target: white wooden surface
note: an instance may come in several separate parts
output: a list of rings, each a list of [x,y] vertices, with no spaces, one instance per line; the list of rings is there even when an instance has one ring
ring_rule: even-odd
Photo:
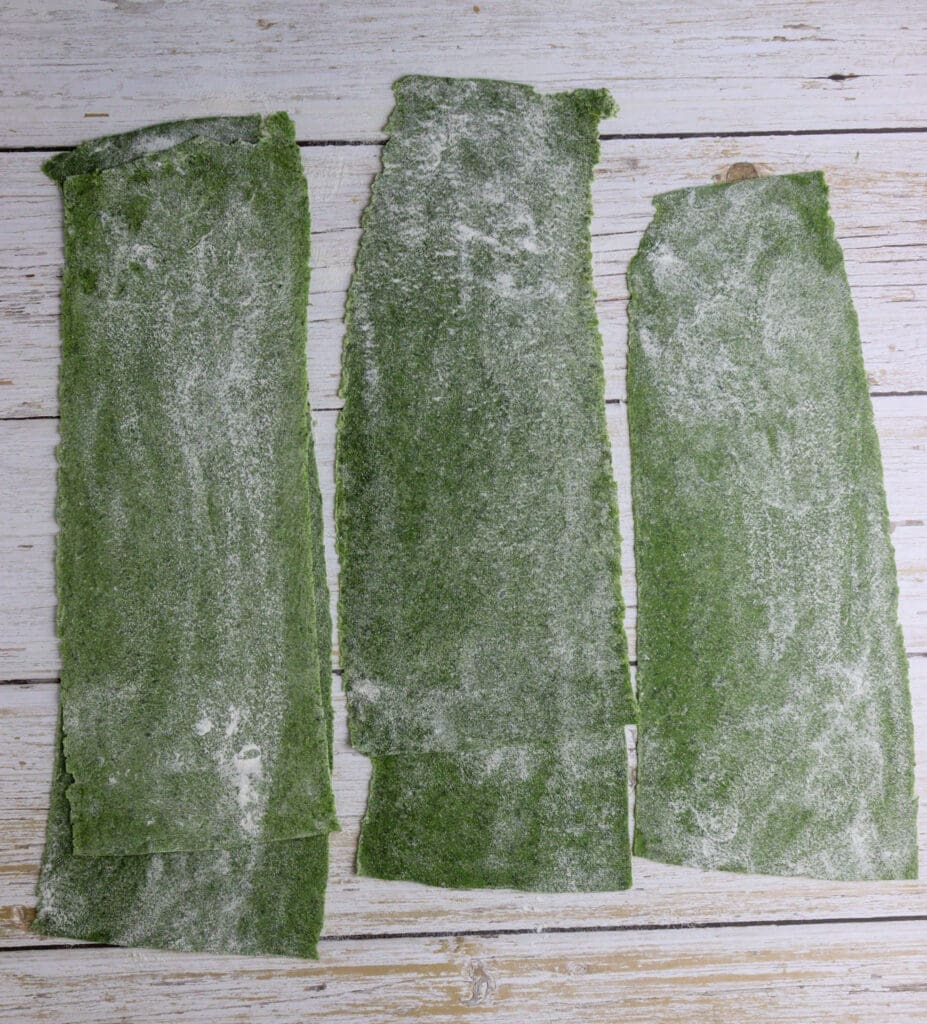
[[[167,0],[25,0],[6,4],[4,58],[0,74],[0,145],[59,145],[81,141],[88,134],[133,128],[155,116],[186,117],[216,112],[239,113],[284,108],[296,118],[299,139],[377,140],[391,104],[390,82],[408,72],[505,77],[555,89],[592,84],[612,88],[623,113],[603,126],[606,133],[690,133],[927,125],[922,5],[864,0],[800,3],[756,1],[590,0],[574,3],[527,0],[325,0],[321,2],[200,0],[194,5]]]
[[[919,793],[927,804],[927,236],[925,11],[903,2],[734,3],[640,2],[359,2],[181,3],[158,0],[20,0],[0,7],[0,948],[0,1021],[364,1021],[484,1019],[494,1021],[926,1021],[927,882],[850,885],[700,872],[635,860],[635,888],[625,893],[569,896],[449,891],[355,877],[352,852],[365,799],[367,761],[348,748],[339,687],[335,790],[344,831],[334,837],[328,911],[320,962],[190,956],[43,941],[27,931],[47,806],[59,664],[54,635],[54,461],[61,227],[58,195],[39,169],[48,152],[91,135],[194,114],[288,109],[296,119],[312,196],[313,256],[309,358],[319,460],[325,495],[329,575],[336,594],[331,513],[333,445],[343,302],[394,76],[409,72],[492,75],[529,81],[543,88],[608,84],[623,110],[608,124],[595,189],[594,248],[615,467],[621,500],[625,586],[633,642],[634,590],[624,397],[625,269],[648,219],[653,192],[711,180],[736,161],[751,161],[764,173],[823,168],[859,314],[884,461],[914,699]],[[921,853],[927,864],[927,818],[921,813]]]

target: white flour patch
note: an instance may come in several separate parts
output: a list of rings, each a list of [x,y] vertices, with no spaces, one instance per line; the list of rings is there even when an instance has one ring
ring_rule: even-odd
[[[244,747],[235,755],[234,764],[237,788],[237,800],[241,815],[241,825],[244,832],[252,837],[257,837],[260,832],[264,800],[260,787],[262,776],[261,751],[256,745],[249,745]]]
[[[225,736],[228,738],[234,736],[238,731],[240,725],[242,716],[241,710],[237,707],[230,707],[228,715],[229,719],[225,729]]]

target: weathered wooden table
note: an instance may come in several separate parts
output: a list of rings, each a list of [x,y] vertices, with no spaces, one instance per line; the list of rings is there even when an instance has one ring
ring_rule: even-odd
[[[329,576],[337,598],[332,525],[332,463],[344,297],[371,178],[377,168],[393,78],[408,72],[505,77],[552,89],[605,84],[623,109],[606,124],[595,189],[594,250],[615,469],[621,495],[625,591],[633,647],[635,600],[624,391],[626,267],[647,222],[653,193],[723,177],[733,162],[753,162],[761,173],[824,169],[859,316],[884,460],[914,698],[921,798],[927,794],[927,139],[927,9],[912,2],[575,2],[390,0],[377,2],[90,0],[11,0],[0,17],[0,683],[0,1020],[72,1022],[445,1021],[802,1022],[927,1020],[927,883],[842,884],[710,873],[635,861],[635,888],[625,893],[549,896],[508,892],[457,892],[356,878],[351,862],[369,774],[366,760],[348,748],[340,690],[335,774],[342,833],[334,836],[327,920],[319,962],[161,953],[42,940],[28,932],[48,801],[59,666],[54,627],[54,514],[61,210],[55,188],[39,171],[47,154],[88,137],[178,117],[286,109],[295,119],[311,190],[313,245],[309,358],[312,402],[325,501]]]

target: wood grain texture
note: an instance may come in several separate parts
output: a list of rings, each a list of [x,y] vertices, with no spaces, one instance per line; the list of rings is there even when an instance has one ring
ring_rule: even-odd
[[[652,215],[652,192],[708,182],[738,161],[755,163],[765,174],[822,169],[830,183],[832,210],[860,320],[866,364],[873,393],[927,392],[927,337],[922,326],[927,319],[927,210],[924,199],[927,177],[922,164],[923,139],[917,135],[843,135],[759,139],[605,140],[594,186],[594,268],[609,398],[623,398],[626,342],[626,268]],[[42,154],[0,154],[0,218],[5,226],[4,260],[0,261],[0,418],[57,415],[56,391],[59,353],[58,306],[62,252],[61,210],[56,188],[41,172]],[[309,181],[313,222],[310,327],[308,352],[312,403],[316,409],[337,408],[344,301],[359,236],[359,222],[380,157],[380,146],[304,147],[303,162]]]
[[[272,1021],[276,1023],[383,1024],[399,1020],[444,1024],[460,1020],[513,1024],[580,1024],[618,1021],[628,1024],[679,1024],[684,1021],[763,1024],[922,1024],[927,993],[927,922],[898,923],[704,929],[663,931],[408,938],[320,943],[320,963],[279,959],[196,956],[93,948],[21,953],[0,960],[0,1021],[16,1024],[123,1024],[127,1021],[188,1023]]]
[[[707,11],[704,4],[589,1],[567,16],[557,0],[466,0],[383,0],[377,3],[277,0],[237,3],[208,0],[192,5],[153,0],[44,0],[25,4],[7,1],[0,59],[0,145],[64,145],[79,142],[87,133],[133,129],[169,111],[173,118],[287,109],[295,119],[299,139],[378,139],[391,103],[390,82],[408,72],[519,79],[549,90],[585,85],[610,87],[622,111],[604,130],[626,133],[795,130],[862,126],[906,127],[927,125],[924,18],[903,2],[755,2],[747,8],[736,0],[715,0]]]
[[[634,859],[634,888],[621,893],[549,894],[483,890],[445,890],[411,883],[382,881],[354,875],[353,861],[360,819],[365,807],[369,760],[349,748],[343,695],[336,677],[335,792],[342,832],[333,834],[324,936],[339,937],[512,929],[702,925],[721,922],[786,921],[920,915],[927,918],[927,879],[917,882],[837,883],[702,871]],[[0,947],[43,943],[27,931],[34,904],[33,892],[41,854],[50,787],[57,694],[56,684],[0,685],[0,927]],[[927,659],[911,658],[914,705],[921,860],[927,859]]]

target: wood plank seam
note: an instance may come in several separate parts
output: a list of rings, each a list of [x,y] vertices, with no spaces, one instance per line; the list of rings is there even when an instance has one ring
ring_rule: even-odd
[[[720,920],[688,923],[569,926],[409,931],[350,933],[320,936],[319,943],[341,943],[363,941],[379,942],[401,939],[493,938],[527,935],[561,935],[616,934],[638,932],[691,932],[700,930],[739,929],[762,927],[776,928],[789,927],[817,927],[839,925],[871,925],[904,922],[927,922],[927,915],[874,915],[866,917],[825,917],[821,918]],[[62,950],[124,949],[128,948],[108,943],[55,941],[41,944],[25,944],[0,947],[0,955],[11,952]]]
[[[603,133],[599,137],[599,142],[616,141],[729,139],[804,137],[849,135],[912,134],[927,134],[927,127],[913,126],[856,127],[832,129],[761,130],[722,132],[718,131],[688,132]],[[297,146],[304,148],[341,147],[352,146],[384,146],[386,139],[297,139]],[[31,153],[46,153],[52,155],[77,149],[74,145],[53,147],[52,146],[0,146],[0,154]]]

